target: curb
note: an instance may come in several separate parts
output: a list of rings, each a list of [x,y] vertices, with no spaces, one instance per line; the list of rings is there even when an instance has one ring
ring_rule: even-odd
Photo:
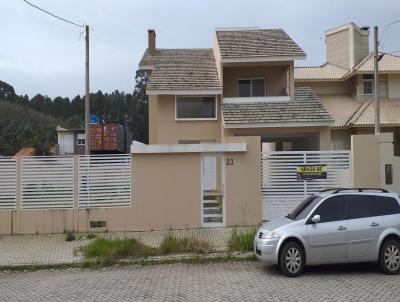
[[[137,259],[122,259],[109,263],[100,262],[96,260],[87,260],[83,262],[67,263],[37,264],[31,264],[9,265],[4,266],[0,265],[0,273],[17,272],[27,272],[43,270],[55,270],[78,269],[95,269],[116,267],[137,266],[159,265],[166,264],[182,263],[189,264],[217,263],[233,261],[255,261],[256,259],[254,253],[251,252],[242,254],[238,253],[216,253],[203,255],[193,254],[186,254],[150,257]]]

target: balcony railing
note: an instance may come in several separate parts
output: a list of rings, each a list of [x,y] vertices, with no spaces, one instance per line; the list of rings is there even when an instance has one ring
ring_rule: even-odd
[[[223,103],[238,103],[257,102],[286,102],[290,101],[290,97],[288,96],[267,96],[263,97],[224,97],[223,99]]]

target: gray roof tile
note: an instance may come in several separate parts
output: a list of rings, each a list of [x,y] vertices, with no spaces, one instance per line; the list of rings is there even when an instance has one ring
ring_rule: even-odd
[[[149,55],[146,50],[139,65],[140,67],[151,66],[153,67],[147,87],[148,90],[210,90],[221,89],[221,85],[216,66],[213,51],[212,49],[157,49],[156,55]]]
[[[304,51],[281,29],[257,29],[253,30],[248,30],[218,31],[216,32],[218,44],[222,58],[232,58],[255,57],[286,56],[305,56]]]
[[[318,122],[325,123],[328,125],[334,122],[334,120],[311,89],[307,87],[300,87],[295,89],[295,95],[294,100],[287,102],[258,102],[234,103],[223,103],[222,108],[224,123],[231,126],[243,124],[269,124],[273,123],[312,122]]]

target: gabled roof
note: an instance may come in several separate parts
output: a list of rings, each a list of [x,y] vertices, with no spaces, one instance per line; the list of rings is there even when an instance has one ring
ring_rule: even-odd
[[[237,30],[239,29],[229,30],[217,29],[216,34],[218,44],[222,60],[229,58],[249,58],[272,57],[305,57],[304,51],[281,29],[247,29]]]
[[[391,54],[385,53],[380,53],[381,57],[382,56],[378,64],[379,72],[399,72],[400,70],[400,57]],[[373,72],[374,70],[374,57],[373,53],[370,53],[367,57],[362,60],[359,64],[354,67],[354,71],[359,72]]]
[[[317,79],[334,80],[338,80],[344,78],[349,71],[348,69],[342,67],[327,63],[320,66],[310,67],[295,67],[294,72],[295,79],[304,80],[313,80]]]
[[[351,95],[341,94],[335,95],[329,94],[331,95],[318,95],[318,96],[326,110],[330,113],[334,120],[332,127],[344,127],[348,126],[350,119],[353,118],[356,113],[360,107],[363,103],[356,100]]]
[[[152,71],[147,86],[147,94],[155,93],[160,94],[164,91],[180,90],[184,91],[189,90],[211,90],[217,93],[221,93],[221,85],[216,66],[214,55],[212,49],[157,49],[155,55],[149,55],[147,50],[139,64],[140,68],[145,69],[150,68]]]
[[[286,124],[285,126],[291,126],[294,124],[314,125],[318,124],[320,126],[324,125],[328,126],[333,123],[333,119],[311,89],[307,87],[295,88],[294,100],[285,102],[258,102],[256,98],[253,102],[240,102],[240,100],[236,103],[222,103],[222,110],[225,127],[239,127],[246,125],[257,127],[262,127]]]
[[[380,120],[381,126],[400,126],[400,99],[380,99]],[[349,122],[349,126],[364,127],[368,126],[370,127],[374,125],[375,114],[375,110],[374,101],[370,100],[365,102],[364,106],[359,108],[361,109],[358,112]]]
[[[341,67],[326,63],[320,66],[306,67],[295,67],[294,72],[295,80],[346,80],[351,76],[357,73],[370,73],[374,71],[374,58],[373,53],[371,53],[365,58],[351,70],[346,69]],[[385,53],[380,53],[381,57],[378,67],[379,67],[379,72],[384,73],[388,73],[393,72],[400,73],[400,57],[391,54]]]

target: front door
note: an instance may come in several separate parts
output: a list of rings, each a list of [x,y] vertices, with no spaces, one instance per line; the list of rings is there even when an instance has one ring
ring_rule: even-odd
[[[336,262],[343,260],[347,257],[347,231],[348,225],[347,218],[346,199],[339,195],[327,199],[321,203],[311,216],[320,215],[320,223],[308,223],[308,237],[309,259],[310,263],[315,262],[321,263]]]
[[[225,222],[224,213],[225,209],[224,192],[224,174],[223,155],[217,154],[204,154],[201,158],[201,221],[203,227],[209,227],[224,226]]]

